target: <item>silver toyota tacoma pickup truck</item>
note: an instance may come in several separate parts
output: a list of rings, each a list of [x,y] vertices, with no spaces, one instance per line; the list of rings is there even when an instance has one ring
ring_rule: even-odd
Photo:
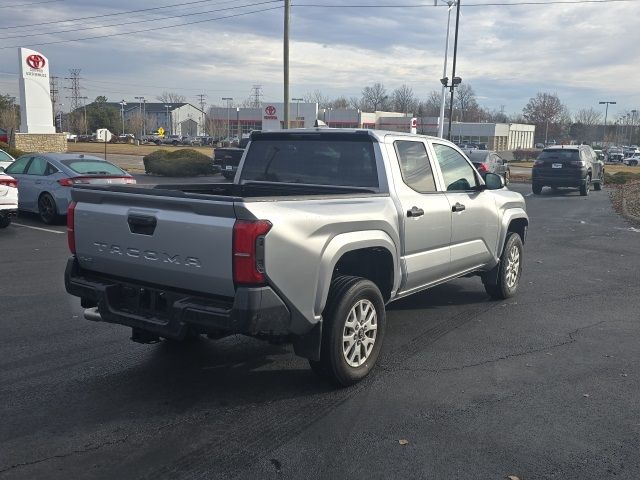
[[[80,298],[87,319],[131,326],[133,340],[148,344],[163,338],[179,342],[205,333],[213,339],[233,334],[244,334],[274,342],[293,342],[295,353],[308,359],[314,372],[344,387],[364,378],[375,365],[385,336],[385,304],[458,277],[479,275],[490,298],[503,299],[516,294],[522,270],[523,249],[528,223],[523,196],[505,188],[502,177],[488,173],[484,180],[454,143],[437,138],[392,132],[324,129],[254,132],[232,183],[145,186],[74,186],[68,214],[68,237],[71,254],[65,273],[66,291]]]

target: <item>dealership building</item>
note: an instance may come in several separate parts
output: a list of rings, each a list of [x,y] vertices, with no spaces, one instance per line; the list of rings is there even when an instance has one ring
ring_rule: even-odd
[[[194,106],[189,103],[174,103],[170,104],[162,102],[140,102],[136,100],[126,102],[124,106],[119,103],[110,102],[109,105],[115,107],[123,113],[125,124],[129,124],[136,118],[144,118],[143,133],[148,134],[157,131],[161,126],[164,130],[166,135],[197,136],[205,134],[205,115],[203,111]]]
[[[371,129],[410,132],[411,115],[386,111],[366,112],[356,109],[319,109],[316,103],[302,103],[291,103],[289,115],[291,128],[309,128],[314,126],[317,119],[322,121],[330,128],[352,128]],[[519,148],[534,148],[535,125],[511,123],[486,123],[452,122],[452,141],[459,143],[485,143],[490,150],[511,150]],[[208,113],[214,130],[213,136],[223,137],[227,135],[227,127],[231,136],[236,136],[240,133],[247,134],[254,130],[280,130],[284,128],[284,103],[265,103],[261,108],[212,107]],[[417,133],[436,136],[438,132],[439,117],[417,117]],[[444,120],[444,132],[448,132],[448,119]]]

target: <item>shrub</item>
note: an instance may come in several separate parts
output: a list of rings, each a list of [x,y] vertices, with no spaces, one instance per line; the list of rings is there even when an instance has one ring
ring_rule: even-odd
[[[610,174],[605,172],[605,182],[611,184],[615,184],[620,185],[628,183],[634,181],[640,181],[640,173],[636,173],[623,171],[614,174]]]
[[[183,177],[213,174],[213,161],[209,156],[192,149],[182,149],[174,151],[157,150],[142,158],[146,173],[167,176]]]
[[[7,144],[3,142],[0,142],[0,149],[4,151],[10,155],[15,158],[18,158],[26,153],[28,153],[18,149],[12,148]]]
[[[541,151],[533,149],[518,149],[513,151],[513,155],[514,161],[535,160]]]

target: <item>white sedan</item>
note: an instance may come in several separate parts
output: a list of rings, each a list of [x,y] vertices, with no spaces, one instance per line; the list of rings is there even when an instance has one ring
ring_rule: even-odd
[[[625,158],[623,161],[624,164],[630,166],[638,166],[640,163],[640,156],[638,155],[633,155],[635,156]]]
[[[0,228],[6,228],[11,222],[11,218],[17,215],[18,207],[18,187],[17,189],[18,182],[13,177],[0,173]]]
[[[0,167],[5,168],[7,168],[15,160],[12,156],[0,149]]]

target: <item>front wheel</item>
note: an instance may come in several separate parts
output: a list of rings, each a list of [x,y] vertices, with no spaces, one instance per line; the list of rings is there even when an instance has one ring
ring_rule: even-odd
[[[542,185],[534,183],[532,185],[532,190],[533,194],[538,195],[540,195],[542,191]]]
[[[509,185],[510,183],[510,172],[511,171],[507,170],[504,175],[505,183],[505,185]]]
[[[326,308],[324,312],[320,362],[309,361],[314,372],[342,387],[353,385],[368,375],[373,368],[379,355],[385,331],[386,318],[383,298],[377,286],[372,282],[360,277],[338,276],[332,282]]]
[[[603,186],[604,186],[605,181],[604,177],[604,173],[603,171],[602,175],[598,181],[594,183],[594,190],[597,191],[601,191]]]
[[[492,272],[488,272],[483,278],[483,283],[486,291],[492,299],[499,300],[503,300],[514,296],[517,291],[522,271],[523,261],[523,244],[520,236],[513,232],[508,235],[499,263]]]

